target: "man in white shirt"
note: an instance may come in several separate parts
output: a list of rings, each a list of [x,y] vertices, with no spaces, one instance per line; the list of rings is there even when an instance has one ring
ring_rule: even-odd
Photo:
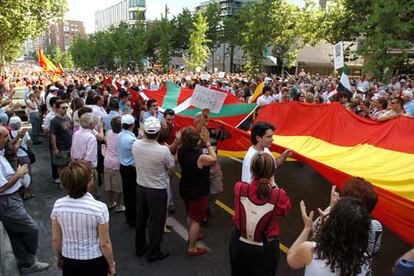
[[[258,97],[257,102],[258,105],[261,106],[267,105],[272,103],[273,101],[274,103],[274,97],[271,95],[272,91],[271,87],[269,86],[264,86],[263,88],[262,95]]]
[[[357,89],[358,89],[363,92],[366,93],[369,88],[369,83],[366,79],[366,77],[364,74],[357,82]]]
[[[8,144],[9,132],[5,127],[0,126],[0,220],[4,225],[10,238],[11,244],[20,269],[23,274],[31,273],[45,270],[49,268],[49,264],[37,261],[36,255],[38,244],[38,234],[39,230],[36,223],[27,212],[23,204],[22,199],[18,193],[19,189],[22,185],[21,181],[22,177],[28,173],[28,165],[19,166],[15,172],[4,156],[4,147]]]
[[[54,86],[50,86],[52,87],[49,87],[49,92],[47,96],[46,97],[46,101],[45,99],[46,103],[47,109],[49,112],[52,110],[52,107],[50,103],[50,99],[54,97],[57,97],[57,94],[58,88]]]
[[[273,156],[269,149],[273,142],[273,133],[275,129],[273,125],[266,122],[257,122],[252,128],[251,133],[251,137],[252,145],[247,152],[243,160],[242,172],[242,176],[241,180],[247,183],[251,183],[252,178],[251,173],[251,161],[254,155],[259,152],[264,152],[268,153]],[[275,161],[276,167],[280,166],[285,161],[287,157],[291,155],[291,150],[287,148]]]
[[[103,118],[107,115],[107,113],[103,107],[104,103],[104,97],[101,95],[95,95],[93,99],[94,104],[89,106],[92,108],[92,114],[97,118],[99,122],[101,122]]]
[[[49,111],[44,120],[44,124],[43,129],[45,136],[49,136],[49,140],[50,158],[52,172],[52,176],[55,184],[60,184],[60,180],[58,175],[57,168],[53,163],[52,144],[51,146],[50,137],[50,125],[52,120],[56,117],[57,111],[56,104],[59,99],[57,98],[59,97],[52,97],[50,100],[51,108],[53,108]]]
[[[161,129],[161,122],[156,118],[152,116],[144,120],[144,128],[145,138],[135,141],[132,150],[136,168],[137,196],[136,200],[137,204],[136,251],[136,256],[141,256],[147,253],[147,260],[151,262],[163,259],[167,257],[169,253],[161,251],[160,247],[166,219],[167,211],[167,190],[169,179],[169,172],[173,172],[175,165],[174,159],[168,147],[164,145],[160,145],[157,141],[158,134]],[[149,235],[149,242],[147,246],[146,232],[148,220],[150,220],[148,229]]]

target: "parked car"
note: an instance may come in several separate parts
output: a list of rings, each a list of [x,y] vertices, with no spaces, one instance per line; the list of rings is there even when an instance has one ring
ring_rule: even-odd
[[[9,112],[12,114],[14,113],[15,115],[21,117],[22,121],[26,121],[28,120],[26,110],[26,105],[25,100],[26,98],[29,93],[29,91],[27,87],[15,87],[14,89],[15,91],[15,95],[13,96],[12,103],[10,106]]]

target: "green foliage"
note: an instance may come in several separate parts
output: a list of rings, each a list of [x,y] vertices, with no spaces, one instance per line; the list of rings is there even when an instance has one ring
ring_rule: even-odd
[[[207,43],[210,43],[210,40],[206,38],[207,31],[209,30],[207,19],[203,13],[199,12],[196,16],[195,22],[193,24],[193,31],[191,32],[189,44],[189,55],[185,55],[184,58],[185,63],[191,70],[195,70],[198,67],[204,67],[207,60],[210,56],[210,50]]]
[[[342,41],[355,41],[359,40],[361,42],[356,53],[363,55],[366,61],[364,67],[365,71],[373,73],[377,78],[384,79],[388,79],[390,75],[394,74],[397,67],[404,65],[407,61],[407,57],[406,50],[413,47],[414,35],[414,26],[413,22],[414,14],[414,8],[413,1],[399,0],[337,0],[335,6],[326,13],[317,31],[321,32],[326,40],[331,43],[336,43]]]
[[[4,64],[6,61],[10,61],[17,57],[19,53],[19,50],[24,42],[29,37],[37,37],[45,31],[51,22],[62,19],[67,9],[67,5],[66,0],[1,0],[0,19],[0,65]]]
[[[52,55],[50,57],[51,61],[57,66],[57,64],[62,62],[63,53],[62,52],[60,48],[59,47],[55,47],[53,50]]]
[[[266,6],[265,1],[252,4],[246,5],[239,10],[241,21],[241,39],[243,52],[247,59],[245,65],[245,70],[252,75],[260,73],[262,71],[263,63],[262,53],[265,48],[270,45],[270,41],[271,27],[269,23],[270,21],[270,13]]]
[[[116,27],[111,27],[110,30],[97,32],[86,38],[78,36],[73,41],[69,50],[77,67],[84,69],[92,69],[96,67],[109,69],[113,69],[122,68],[120,69],[135,68],[142,69],[143,65],[142,62],[144,55],[146,45],[145,30],[144,22],[138,21],[135,26],[130,26],[122,22]]]
[[[167,69],[170,60],[170,56],[172,51],[172,44],[171,35],[172,29],[171,24],[167,17],[168,15],[168,10],[166,7],[166,13],[163,15],[161,20],[158,25],[160,37],[159,45],[158,50],[159,48],[159,53],[160,61],[164,68],[165,69]]]
[[[208,45],[210,49],[214,52],[214,48],[215,50],[221,42],[222,38],[222,34],[223,26],[222,19],[220,14],[221,12],[221,8],[219,3],[214,1],[209,3],[205,9],[204,14],[206,18],[208,26],[208,30],[206,34],[206,38],[209,40]]]
[[[181,13],[176,16],[175,15],[171,21],[172,34],[173,34],[171,38],[172,42],[172,47],[175,54],[181,56],[188,51],[189,46],[190,32],[191,34],[194,18],[190,10],[186,8],[184,8]]]
[[[414,25],[413,21],[414,15],[414,6],[412,1],[400,0],[371,0],[371,9],[369,14],[361,25],[359,30],[364,34],[365,38],[359,52],[364,55],[367,60],[365,70],[371,72],[379,78],[389,80],[394,73],[397,67],[403,65],[407,60],[407,55],[406,51],[414,46]]]

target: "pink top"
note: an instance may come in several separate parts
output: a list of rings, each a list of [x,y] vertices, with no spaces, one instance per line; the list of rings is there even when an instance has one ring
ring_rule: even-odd
[[[93,130],[80,127],[78,131],[73,134],[71,152],[71,160],[82,160],[89,161],[94,168],[98,167],[97,166],[97,141]]]
[[[106,143],[106,151],[104,161],[104,167],[109,169],[118,170],[119,170],[120,167],[120,163],[117,148],[117,141],[119,134],[120,133],[115,133],[111,130],[109,130],[106,134],[106,139],[105,137]]]

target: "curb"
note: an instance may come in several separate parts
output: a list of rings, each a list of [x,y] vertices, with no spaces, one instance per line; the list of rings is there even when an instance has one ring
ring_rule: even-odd
[[[8,235],[6,230],[4,227],[2,222],[0,220],[0,275],[21,275],[19,270],[18,267],[16,259],[14,255]]]

